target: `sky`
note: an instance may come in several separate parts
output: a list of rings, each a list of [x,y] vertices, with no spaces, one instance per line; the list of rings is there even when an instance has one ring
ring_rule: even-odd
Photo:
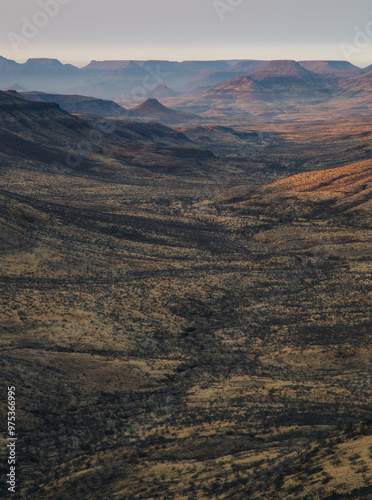
[[[30,57],[45,57],[56,58],[63,62],[83,66],[94,60],[130,59],[139,60],[157,59],[182,60],[246,59],[347,60],[362,67],[372,64],[372,3],[367,0],[130,0],[2,0],[0,10],[0,55],[23,63]]]

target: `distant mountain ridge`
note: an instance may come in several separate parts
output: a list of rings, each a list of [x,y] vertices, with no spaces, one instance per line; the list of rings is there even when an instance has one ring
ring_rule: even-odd
[[[305,69],[297,62],[288,60],[270,61],[263,69],[262,69],[247,76],[243,76],[223,82],[208,89],[201,96],[201,100],[205,97],[212,98],[216,97],[230,100],[235,98],[240,99],[247,99],[259,101],[275,100],[284,96],[291,98],[300,97],[313,97],[323,93],[328,86],[327,81],[319,75]]]
[[[186,93],[228,81],[235,77],[256,75],[261,71],[273,70],[274,61],[266,61],[249,59],[243,60],[187,61],[147,60],[117,60],[99,61],[93,60],[82,69],[70,64],[62,64],[59,60],[51,58],[32,58],[23,63],[18,63],[0,56],[0,88],[8,88],[12,85],[43,92],[67,94],[74,93],[85,93],[80,89],[87,89],[88,94],[98,98],[118,99],[121,95],[131,93],[136,88],[142,88],[149,93],[148,97],[161,97],[165,95],[154,95],[150,93],[157,87],[165,86],[178,93]],[[316,75],[337,80],[361,75],[366,72],[369,68],[361,69],[345,61],[301,61],[296,64]],[[296,65],[298,77],[301,70]]]

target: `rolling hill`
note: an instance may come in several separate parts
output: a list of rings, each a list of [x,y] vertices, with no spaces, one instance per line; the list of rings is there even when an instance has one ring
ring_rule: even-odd
[[[258,189],[250,185],[233,188],[222,193],[216,198],[216,202],[226,205],[231,204],[244,210],[262,211],[264,206],[267,213],[290,217],[302,217],[320,219],[325,219],[335,215],[346,217],[351,221],[355,219],[368,225],[372,222],[372,160],[366,160],[331,169],[305,172],[288,177]]]
[[[360,211],[368,213],[370,218],[372,214],[372,160],[368,160],[333,169],[304,173],[279,181],[267,187],[265,192],[282,197],[291,196],[295,197],[303,203],[318,204],[323,207],[326,213],[333,211],[339,212]]]

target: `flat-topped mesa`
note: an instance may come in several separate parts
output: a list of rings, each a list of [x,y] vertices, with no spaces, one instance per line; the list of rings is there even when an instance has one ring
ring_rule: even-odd
[[[20,68],[24,69],[26,75],[38,75],[38,71],[42,73],[44,77],[49,75],[54,76],[57,74],[65,74],[69,76],[78,72],[78,68],[70,64],[64,64],[59,61],[60,60],[48,58],[30,58],[24,64],[20,65]]]
[[[63,65],[58,59],[46,58],[29,58],[26,62],[26,64],[35,64],[40,65],[40,64],[44,65],[63,66]]]
[[[230,67],[228,63],[224,60],[204,61],[185,60],[179,63],[179,66],[191,70],[208,69],[217,71],[220,70],[225,70]]]
[[[129,68],[138,67],[137,61],[129,60],[110,60],[100,61],[92,60],[89,64],[82,68],[84,70],[101,71],[110,70],[125,69]]]
[[[301,65],[295,61],[291,60],[275,60],[269,62],[265,68],[256,72],[251,75],[256,81],[261,81],[269,79],[290,78],[296,80],[305,81],[309,83],[320,82],[320,77],[312,72],[307,70]]]

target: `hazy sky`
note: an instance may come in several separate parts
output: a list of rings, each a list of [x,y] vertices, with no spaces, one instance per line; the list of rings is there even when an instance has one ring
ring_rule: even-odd
[[[366,0],[128,0],[2,0],[0,20],[0,55],[22,62],[31,57],[52,57],[81,66],[92,60],[115,59],[167,59],[174,60],[197,59],[327,59],[348,60],[360,66],[366,66],[372,63],[372,2]]]

